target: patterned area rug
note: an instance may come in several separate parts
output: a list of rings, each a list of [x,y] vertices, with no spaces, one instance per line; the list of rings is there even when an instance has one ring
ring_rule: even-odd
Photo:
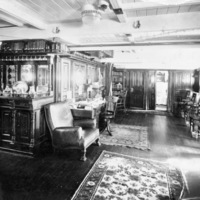
[[[74,195],[72,200],[169,200],[178,199],[182,193],[184,186],[184,184],[181,172],[177,169],[164,163],[154,161],[150,161],[146,160],[106,151],[103,151],[99,158],[95,163],[83,181]]]
[[[114,136],[110,136],[107,131],[105,131],[101,134],[100,135],[100,139],[101,143],[109,145],[125,146],[128,147],[135,148],[143,150],[149,150],[150,148],[148,137],[147,127],[139,126],[120,125],[116,124],[110,124],[111,129],[112,131],[112,135]]]

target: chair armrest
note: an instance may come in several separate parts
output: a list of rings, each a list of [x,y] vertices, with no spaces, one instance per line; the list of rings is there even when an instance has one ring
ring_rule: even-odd
[[[97,123],[96,119],[75,119],[73,123],[74,123],[74,126],[79,126],[83,128],[96,128]]]
[[[58,146],[67,145],[79,145],[81,141],[83,133],[83,131],[81,127],[58,127],[53,130],[52,137],[53,137],[52,140],[55,146],[56,145],[60,145]]]

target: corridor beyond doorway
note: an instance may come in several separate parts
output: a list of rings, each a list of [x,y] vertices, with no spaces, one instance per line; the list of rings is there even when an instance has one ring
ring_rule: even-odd
[[[158,110],[167,111],[167,106],[168,90],[168,71],[157,71],[156,74],[156,89],[155,87],[156,91],[156,108],[154,109]]]

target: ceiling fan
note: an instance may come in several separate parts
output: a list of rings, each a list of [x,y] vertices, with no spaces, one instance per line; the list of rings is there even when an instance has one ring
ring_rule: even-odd
[[[88,3],[90,2],[86,1],[82,8],[81,17],[82,15],[82,20],[83,24],[85,24],[89,25],[97,23],[101,20],[102,16],[102,15],[110,6],[109,2],[106,0],[99,0],[99,1],[95,3],[97,4]]]

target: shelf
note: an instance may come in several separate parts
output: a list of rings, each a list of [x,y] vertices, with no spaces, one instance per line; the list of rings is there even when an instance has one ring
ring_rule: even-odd
[[[67,51],[67,46],[58,42],[54,42],[49,40],[39,39],[34,39],[36,40],[31,40],[13,41],[3,41],[0,47],[0,53],[3,54],[9,54],[14,55],[12,54],[17,54],[36,53],[56,53],[63,52]]]

